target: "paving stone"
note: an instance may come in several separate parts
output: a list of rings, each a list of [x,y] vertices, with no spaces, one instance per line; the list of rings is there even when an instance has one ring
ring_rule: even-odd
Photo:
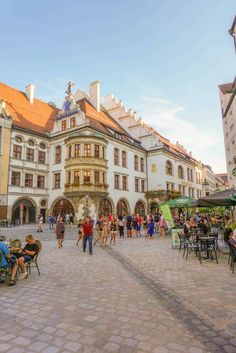
[[[0,343],[0,352],[4,352],[10,348],[10,345],[9,345],[5,343]]]
[[[19,345],[28,346],[32,343],[31,342],[29,339],[22,337],[18,337],[13,340],[12,341],[15,345]]]
[[[47,348],[42,351],[42,353],[57,353],[59,350],[59,348],[52,346],[48,346]]]
[[[59,353],[63,352],[93,353],[115,352],[122,353],[217,353],[223,346],[226,353],[234,353],[236,330],[235,290],[232,275],[228,270],[227,259],[219,257],[219,265],[207,262],[200,266],[195,256],[189,256],[187,263],[179,252],[171,249],[171,240],[155,239],[151,242],[144,238],[136,239],[118,239],[115,247],[104,249],[95,246],[93,258],[87,255],[83,256],[81,248],[75,246],[77,227],[66,231],[66,237],[62,251],[57,249],[53,232],[44,231],[42,238],[43,249],[39,257],[41,272],[41,277],[34,268],[27,280],[18,283],[16,287],[11,288],[10,296],[8,287],[1,284],[1,328],[0,347],[8,353],[31,353]],[[18,227],[16,235],[23,238],[31,229]],[[33,318],[26,317],[22,319],[22,312],[31,314]],[[73,351],[74,344],[79,344],[77,351]],[[25,344],[28,340],[32,342],[29,347]],[[59,270],[63,262],[63,272]],[[18,347],[14,341],[22,343]],[[32,234],[37,235],[34,229]]]
[[[47,347],[48,347],[48,344],[45,342],[37,341],[33,343],[32,343],[30,347],[33,350],[37,352],[40,352]]]
[[[117,352],[119,349],[120,347],[121,346],[115,343],[110,342],[108,343],[103,347],[105,351],[112,352]]]
[[[78,352],[79,348],[80,350],[81,344],[77,342],[70,342],[68,343],[67,343],[64,347],[70,351],[74,352]]]
[[[153,353],[169,353],[168,349],[165,347],[162,346],[154,348]]]

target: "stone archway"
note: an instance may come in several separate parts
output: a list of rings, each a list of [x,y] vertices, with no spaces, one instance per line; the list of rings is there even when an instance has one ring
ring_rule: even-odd
[[[72,213],[73,217],[75,215],[75,211],[73,206],[71,202],[67,199],[62,197],[62,198],[56,200],[51,208],[51,212],[52,216],[56,217],[60,214],[68,214]]]
[[[127,201],[124,199],[120,199],[117,203],[117,216],[125,216],[129,214],[130,213],[130,209],[128,201]]]
[[[108,198],[104,198],[100,201],[98,209],[98,216],[103,215],[107,217],[108,215],[109,217],[109,214],[113,212],[112,204],[110,200]]]
[[[12,208],[12,222],[19,224],[24,224],[35,223],[36,221],[36,206],[33,200],[26,198],[19,198],[14,204]]]
[[[138,214],[142,216],[142,217],[145,216],[145,205],[143,201],[140,200],[136,203],[135,208],[135,214]]]

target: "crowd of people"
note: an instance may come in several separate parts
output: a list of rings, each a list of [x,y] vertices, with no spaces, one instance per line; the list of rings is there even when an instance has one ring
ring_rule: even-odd
[[[143,235],[152,239],[155,233],[160,233],[164,239],[167,229],[168,231],[168,225],[162,214],[154,214],[156,215],[149,214],[143,217],[140,214],[128,215],[124,217],[120,215],[118,217],[113,214],[109,214],[107,217],[102,214],[98,219],[90,217],[86,217],[78,221],[78,236],[76,244],[77,246],[82,239],[83,246],[83,250],[85,253],[87,242],[89,249],[89,254],[92,254],[92,247],[98,244],[103,248],[109,243],[115,245],[117,234],[120,238],[124,238],[126,233],[127,238],[140,237]],[[66,229],[66,225],[71,224],[66,221],[66,215],[60,214],[57,218],[56,228],[55,229],[58,247],[58,248],[62,248]]]

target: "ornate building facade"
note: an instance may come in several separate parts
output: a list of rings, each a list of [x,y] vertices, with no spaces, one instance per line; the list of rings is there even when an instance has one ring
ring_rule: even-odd
[[[35,98],[35,87],[31,84],[27,86],[25,93],[1,83],[0,88],[0,170],[1,174],[0,193],[0,218],[23,223],[35,222],[39,214],[43,215],[46,221],[49,214],[57,215],[60,211],[72,213],[78,219],[87,215],[93,216],[102,213],[107,215],[111,212],[117,214],[138,213],[143,214],[156,207],[158,200],[146,199],[145,192],[149,190],[162,190],[168,193],[175,192],[179,195],[185,195],[197,198],[202,196],[202,164],[198,161],[179,144],[173,144],[157,132],[111,95],[105,97],[102,105],[100,101],[100,83],[97,81],[90,84],[90,94],[78,90],[72,95],[72,84],[69,83],[61,110],[52,105]]]

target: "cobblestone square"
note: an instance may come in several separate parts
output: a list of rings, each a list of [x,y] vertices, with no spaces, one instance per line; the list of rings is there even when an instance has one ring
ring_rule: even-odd
[[[105,249],[95,246],[93,257],[82,253],[81,243],[76,247],[76,228],[67,230],[63,249],[57,249],[54,232],[46,229],[38,235],[32,227],[20,227],[9,229],[2,229],[2,233],[8,237],[17,237],[22,239],[29,231],[42,240],[43,248],[39,258],[41,277],[33,267],[30,277],[13,287],[8,287],[4,284],[0,284],[1,302],[0,320],[1,324],[0,352],[15,353],[31,352],[54,353],[66,352],[93,353],[109,352],[130,353],[179,353],[213,353],[236,352],[235,274],[230,273],[227,263],[228,255],[220,255],[218,266],[215,262],[205,261],[201,266],[193,253],[186,262],[178,250],[172,250],[170,238],[149,240],[145,238],[117,239],[116,245]]]

